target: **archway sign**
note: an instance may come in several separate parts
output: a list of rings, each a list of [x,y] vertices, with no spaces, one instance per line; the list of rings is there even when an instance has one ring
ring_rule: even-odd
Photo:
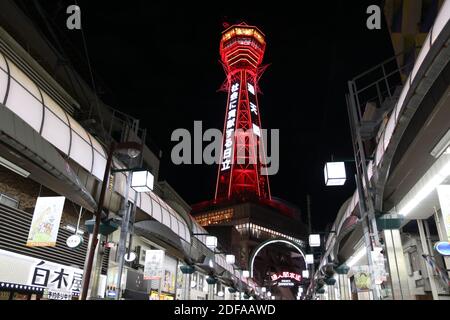
[[[273,239],[270,239],[263,242],[257,246],[250,257],[249,265],[250,269],[250,278],[253,278],[254,266],[254,262],[256,257],[261,250],[268,245],[276,243],[284,243],[289,245],[295,248],[301,255],[306,263],[305,255],[300,245],[292,241],[282,238],[277,238]]]

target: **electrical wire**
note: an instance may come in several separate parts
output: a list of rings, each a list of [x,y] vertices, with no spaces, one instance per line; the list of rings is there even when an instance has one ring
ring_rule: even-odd
[[[89,74],[90,74],[91,82],[94,93],[95,99],[95,106],[97,109],[102,128],[103,126],[103,119],[100,115],[100,110],[98,100],[98,94],[92,69],[91,62],[89,55],[86,38],[83,27],[80,27],[83,44],[83,46],[87,62]],[[81,9],[81,8],[78,4],[78,0],[75,0],[75,4]],[[90,110],[91,112],[91,107]]]

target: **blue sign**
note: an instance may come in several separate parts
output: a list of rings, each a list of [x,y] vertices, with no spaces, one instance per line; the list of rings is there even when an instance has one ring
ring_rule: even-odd
[[[112,290],[108,290],[107,292],[107,296],[110,297],[115,297],[116,296],[116,292]]]
[[[444,256],[450,256],[450,242],[440,241],[442,242],[437,242],[434,246],[435,250],[440,254]]]

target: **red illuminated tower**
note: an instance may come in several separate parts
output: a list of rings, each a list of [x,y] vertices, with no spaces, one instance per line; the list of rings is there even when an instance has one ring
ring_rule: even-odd
[[[259,90],[258,81],[264,69],[261,65],[266,45],[263,33],[256,27],[242,23],[230,27],[223,32],[220,44],[220,55],[227,77],[224,87],[228,92],[223,135],[223,140],[219,166],[215,197],[215,201],[235,199],[245,200],[254,198],[271,200],[268,176],[264,174],[264,148],[257,94]]]

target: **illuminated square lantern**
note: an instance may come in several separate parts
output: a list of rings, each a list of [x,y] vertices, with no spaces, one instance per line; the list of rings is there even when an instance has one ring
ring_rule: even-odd
[[[309,271],[307,270],[303,270],[302,273],[302,277],[306,279],[310,278],[309,277]]]
[[[318,234],[310,234],[309,237],[309,246],[312,247],[320,247],[320,235]]]
[[[206,245],[209,249],[214,250],[217,246],[217,237],[213,236],[206,236]]]
[[[235,255],[229,254],[230,255],[226,255],[226,262],[229,264],[234,264],[235,262]]]
[[[251,275],[250,274],[248,270],[243,270],[242,272],[242,276],[243,278],[247,278]]]
[[[131,187],[137,192],[148,192],[152,190],[153,190],[154,178],[154,176],[148,171],[136,171],[132,173],[132,180]]]
[[[324,173],[325,183],[327,186],[337,186],[344,185],[346,180],[346,173],[345,166],[344,162],[327,162],[325,165],[324,169]]]
[[[313,264],[314,262],[314,255],[312,254],[306,254],[305,259],[306,264]]]

